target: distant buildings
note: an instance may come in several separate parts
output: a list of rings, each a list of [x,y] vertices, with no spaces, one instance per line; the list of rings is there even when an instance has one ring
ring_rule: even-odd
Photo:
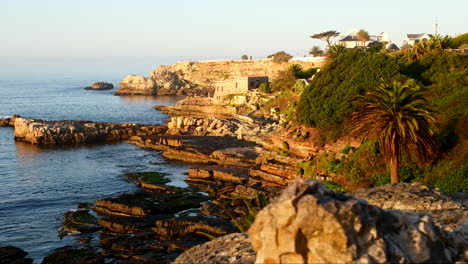
[[[359,39],[358,34],[359,30],[352,30],[352,31],[346,34],[347,35],[340,36],[336,43],[337,44],[345,46],[347,48],[353,48],[366,47],[371,46],[373,42],[381,43],[385,43],[390,42],[389,40],[388,33],[384,32],[383,32],[378,35],[369,35],[369,40],[365,41]]]
[[[422,33],[420,34],[408,34],[407,33],[406,38],[404,41],[405,44],[413,46],[413,45],[422,41],[427,41],[431,39],[433,35],[432,34]]]
[[[232,94],[236,94],[245,93],[253,89],[257,88],[263,83],[268,83],[269,78],[265,76],[260,77],[241,77],[239,78],[215,82],[214,85],[215,91],[213,97],[219,100],[228,95]]]
[[[341,45],[347,48],[365,48],[370,47],[374,45],[382,45],[388,50],[398,50],[399,48],[393,43],[389,39],[388,32],[383,32],[378,35],[369,35],[369,40],[363,40],[359,38],[358,34],[359,30],[354,30],[344,35],[340,36],[336,43],[336,44]]]

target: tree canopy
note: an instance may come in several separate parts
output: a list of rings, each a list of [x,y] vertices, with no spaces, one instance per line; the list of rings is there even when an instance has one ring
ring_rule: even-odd
[[[326,42],[328,47],[329,46],[331,45],[331,39],[338,36],[341,33],[334,30],[329,30],[331,31],[327,31],[315,34],[309,37],[316,39],[319,39]]]

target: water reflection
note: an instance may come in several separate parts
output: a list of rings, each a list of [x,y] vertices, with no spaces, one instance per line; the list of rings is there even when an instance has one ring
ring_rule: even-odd
[[[131,104],[152,103],[155,105],[172,105],[176,103],[176,102],[185,98],[187,96],[175,95],[151,96],[135,95],[135,96],[128,95],[126,96],[120,96],[121,100],[126,103]]]

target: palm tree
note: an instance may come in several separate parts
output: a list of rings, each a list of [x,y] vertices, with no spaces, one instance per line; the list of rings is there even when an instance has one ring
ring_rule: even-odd
[[[365,46],[365,42],[368,41],[369,41],[370,37],[367,31],[366,31],[362,29],[358,31],[356,35],[358,39],[362,42],[362,45],[360,46]]]
[[[314,56],[315,57],[323,54],[323,50],[321,50],[319,46],[313,46],[311,50],[310,49],[309,54]]]
[[[377,137],[380,146],[386,159],[390,166],[391,174],[391,182],[395,183],[399,182],[399,178],[398,169],[401,156],[405,153],[409,155],[414,151],[416,157],[421,159],[432,156],[437,151],[437,143],[433,129],[436,122],[433,114],[435,113],[430,107],[429,103],[424,97],[425,90],[417,86],[413,80],[408,80],[406,83],[394,82],[390,85],[382,85],[362,96],[358,102],[362,106],[362,111],[353,114],[353,119],[356,124],[354,131],[364,131],[366,136],[372,136]]]
[[[346,52],[346,47],[340,44],[334,44],[336,45],[329,46],[329,48],[327,51],[326,55],[329,59],[333,59],[337,57],[341,54],[345,52]]]

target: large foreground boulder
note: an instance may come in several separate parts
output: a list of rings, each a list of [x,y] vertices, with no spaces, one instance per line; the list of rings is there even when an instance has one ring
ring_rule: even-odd
[[[447,231],[433,224],[431,216],[420,216],[415,214],[384,210],[353,197],[338,193],[334,193],[317,182],[299,179],[291,183],[278,198],[259,213],[249,232],[253,248],[257,253],[256,263],[450,263],[466,260],[463,255],[467,248],[467,243],[461,234]]]

